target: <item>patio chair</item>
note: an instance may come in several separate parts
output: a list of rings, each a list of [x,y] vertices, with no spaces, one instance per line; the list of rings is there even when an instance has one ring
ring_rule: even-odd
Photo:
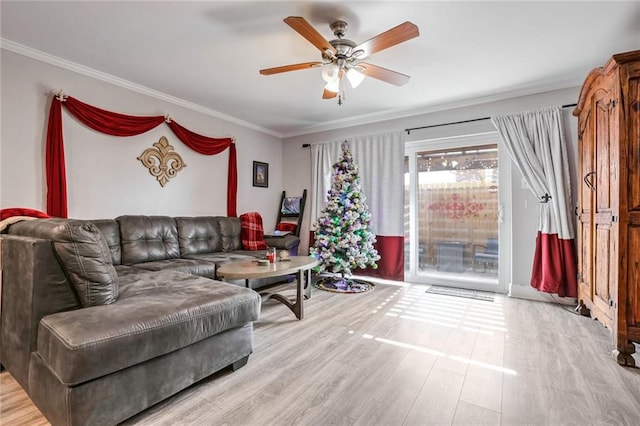
[[[499,251],[498,240],[496,237],[489,237],[487,241],[486,245],[482,245],[476,244],[473,245],[473,257],[474,265],[481,264],[483,265],[483,271],[487,272],[486,271],[489,266],[493,267],[497,267],[498,263],[498,255]]]

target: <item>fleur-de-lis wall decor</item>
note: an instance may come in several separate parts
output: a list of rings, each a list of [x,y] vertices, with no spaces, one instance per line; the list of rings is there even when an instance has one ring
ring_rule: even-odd
[[[170,145],[166,137],[162,136],[159,141],[153,144],[154,148],[147,148],[137,159],[141,161],[144,166],[148,169],[151,175],[155,176],[160,185],[164,187],[169,180],[177,175],[177,172],[187,166],[178,153],[174,152],[174,147]]]

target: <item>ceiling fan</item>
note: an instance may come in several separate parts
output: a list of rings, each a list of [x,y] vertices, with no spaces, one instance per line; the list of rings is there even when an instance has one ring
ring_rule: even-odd
[[[353,88],[357,87],[366,76],[399,86],[406,84],[410,80],[409,76],[365,62],[360,61],[375,53],[419,36],[419,31],[416,25],[408,21],[382,33],[360,44],[344,38],[348,27],[346,22],[339,20],[332,23],[330,27],[337,39],[328,41],[307,21],[301,17],[290,16],[283,20],[287,24],[320,50],[322,57],[322,61],[307,62],[259,70],[261,75],[269,75],[298,70],[323,67],[322,76],[326,83],[322,98],[327,99],[338,97],[338,104],[342,105],[344,98],[344,93],[345,76]]]

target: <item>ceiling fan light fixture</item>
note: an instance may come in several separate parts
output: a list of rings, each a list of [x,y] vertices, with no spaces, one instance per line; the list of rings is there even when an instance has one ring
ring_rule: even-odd
[[[323,78],[325,82],[330,83],[334,81],[338,80],[340,69],[337,64],[333,63],[332,63],[325,66],[322,71],[322,78]]]
[[[360,85],[364,79],[365,75],[355,68],[352,68],[347,71],[346,75],[351,85],[354,89]]]
[[[322,67],[322,77],[325,83],[325,89],[322,95],[322,99],[331,99],[337,97],[339,106],[343,104],[346,94],[344,76],[352,88],[358,87],[366,76],[398,86],[408,83],[410,76],[360,61],[364,58],[381,51],[419,36],[419,28],[414,24],[407,21],[373,37],[363,43],[357,44],[351,40],[344,38],[348,27],[347,23],[343,21],[335,21],[329,26],[337,38],[329,41],[321,34],[303,17],[295,16],[289,16],[283,21],[314,46],[321,52],[322,62],[316,61],[282,66],[259,70],[260,74],[269,75],[292,71],[318,67]]]
[[[324,88],[326,90],[334,93],[338,93],[340,90],[340,79],[336,78],[335,80],[328,82],[327,83]]]

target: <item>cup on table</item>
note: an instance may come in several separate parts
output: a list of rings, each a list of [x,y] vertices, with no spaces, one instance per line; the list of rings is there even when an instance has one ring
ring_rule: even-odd
[[[267,260],[271,263],[275,263],[276,261],[276,248],[274,247],[268,247],[266,252],[266,256]]]

